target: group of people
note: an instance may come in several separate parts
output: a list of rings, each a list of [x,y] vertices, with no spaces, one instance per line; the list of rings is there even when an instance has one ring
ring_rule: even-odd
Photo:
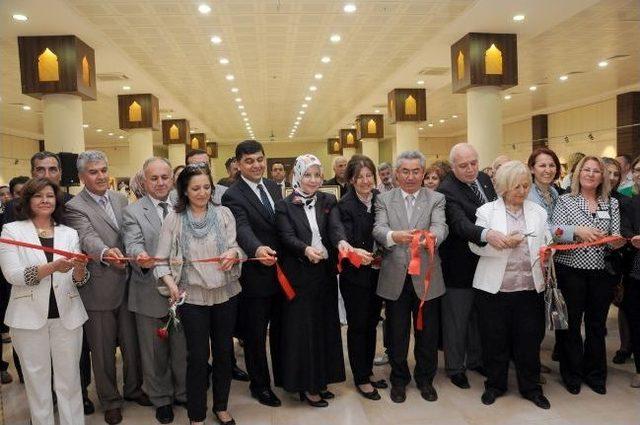
[[[439,397],[434,384],[441,336],[447,376],[458,388],[469,388],[467,369],[487,376],[481,402],[489,406],[506,392],[509,363],[514,361],[520,394],[543,410],[551,407],[542,390],[540,347],[545,334],[544,292],[547,285],[538,253],[546,244],[592,242],[596,244],[556,253],[552,258],[568,312],[568,329],[556,331],[556,351],[563,383],[571,394],[579,393],[583,383],[599,394],[606,393],[606,318],[617,284],[624,282],[623,309],[626,315],[636,370],[631,386],[640,387],[640,198],[617,194],[617,185],[630,172],[635,193],[640,186],[640,158],[615,172],[600,158],[586,155],[575,164],[567,192],[557,186],[561,167],[556,153],[544,147],[533,151],[527,163],[502,158],[492,177],[480,171],[478,153],[469,143],[452,147],[449,162],[427,167],[424,155],[418,151],[400,152],[394,163],[377,166],[363,154],[333,160],[334,178],[325,181],[322,163],[311,153],[298,156],[293,167],[288,195],[284,164],[272,163],[269,180],[264,149],[258,141],[244,140],[226,164],[228,176],[215,184],[205,151],[190,150],[185,165],[174,168],[165,158],[148,158],[132,183],[137,199],[131,203],[121,194],[109,189],[109,159],[100,151],[87,151],[78,155],[77,169],[84,188],[74,197],[61,192],[61,160],[51,152],[39,152],[32,159],[32,176],[4,207],[2,238],[16,242],[0,243],[0,268],[10,287],[5,319],[25,383],[32,424],[53,424],[55,400],[61,424],[80,424],[93,407],[86,393],[92,363],[97,393],[107,424],[121,423],[124,400],[155,407],[160,424],[174,421],[173,405],[185,405],[192,424],[203,424],[207,415],[207,391],[212,387],[214,420],[223,424],[235,424],[228,403],[232,378],[245,378],[235,361],[233,337],[242,340],[251,396],[263,405],[277,407],[282,402],[273,389],[278,386],[313,407],[326,407],[335,396],[329,386],[346,380],[338,306],[339,292],[346,308],[348,358],[357,392],[368,400],[381,400],[380,389],[388,388],[392,402],[403,403],[412,377],[407,356],[413,328],[415,368],[412,375],[422,398],[433,403]],[[391,371],[388,382],[373,374],[377,329],[384,305],[383,333]],[[122,352],[124,385],[121,392],[116,381],[116,347]],[[321,187],[336,186],[338,197]],[[614,255],[623,259],[612,266]]]

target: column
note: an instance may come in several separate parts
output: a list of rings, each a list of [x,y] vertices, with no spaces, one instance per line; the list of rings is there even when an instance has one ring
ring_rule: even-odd
[[[83,124],[83,118],[82,99],[78,96],[70,94],[50,94],[42,97],[43,105],[43,128],[45,144],[45,149],[52,152],[68,152],[79,153],[85,151]]]
[[[499,155],[502,141],[502,101],[499,87],[489,86],[471,88],[467,90],[467,138],[469,143],[475,147],[478,152],[481,167],[491,164],[494,159]]]
[[[174,168],[179,165],[185,165],[186,145],[172,144],[168,146],[168,158]]]
[[[130,175],[134,175],[139,170],[140,170],[145,160],[153,156],[153,130],[145,128],[143,129],[133,129],[129,130],[128,142],[129,144],[129,165]]]
[[[418,123],[414,122],[398,122],[395,124],[396,134],[396,138],[392,150],[394,159],[402,152],[410,150],[419,150],[419,140]]]
[[[370,158],[376,166],[379,164],[379,140],[375,138],[365,138],[361,140],[362,154]]]

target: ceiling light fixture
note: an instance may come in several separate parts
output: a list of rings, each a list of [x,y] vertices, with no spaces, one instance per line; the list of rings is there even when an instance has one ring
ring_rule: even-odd
[[[300,105],[303,107],[301,108],[307,108],[308,106],[309,105],[305,103],[305,104]]]
[[[20,22],[24,22],[28,21],[28,17],[24,15],[20,14],[13,14],[12,17],[14,21]]]
[[[235,87],[233,87],[232,89],[231,87],[231,92],[235,93],[239,92],[239,89]]]
[[[330,41],[333,43],[339,43],[341,40],[341,36],[338,34],[333,34],[332,36],[331,34]]]
[[[535,86],[530,86],[529,89],[531,91],[535,91],[537,90],[537,86],[533,85]]]
[[[238,105],[238,109],[239,109],[243,110],[244,108],[244,106],[242,105]]]
[[[375,111],[373,111],[377,114],[381,112],[380,111],[379,109],[375,109]]]
[[[126,86],[122,86],[122,89],[126,91],[132,90],[131,89],[131,87],[129,86],[124,85]]]
[[[418,129],[419,131],[423,131],[425,129],[423,127],[419,127]]]
[[[444,123],[445,121],[445,119],[439,119],[439,123]]]
[[[523,14],[517,14],[512,17],[513,21],[520,22],[525,20],[525,15]]]
[[[27,105],[23,105],[22,108],[24,111],[28,111],[32,109],[31,107]]]
[[[113,132],[109,132],[108,135],[108,136],[112,136],[115,134]]]
[[[561,75],[559,78],[560,81],[564,81],[568,80],[569,76],[568,78],[568,75]]]
[[[309,89],[311,91],[316,91],[317,89],[317,87],[315,86],[310,86]]]
[[[300,110],[299,113],[299,114],[304,115],[306,112],[304,110]]]
[[[222,57],[224,58],[220,58],[219,61],[220,64],[225,65],[229,64],[229,59]]]
[[[244,119],[243,117],[243,121],[247,122],[248,120],[249,122],[249,119],[245,117]]]
[[[222,40],[221,37],[217,36],[212,36],[210,40],[213,44],[217,44],[215,45],[221,44]]]
[[[124,137],[125,136],[121,135],[117,138],[122,139],[124,139]]]
[[[247,113],[243,111],[241,114],[241,116],[246,116],[247,114]]]
[[[241,102],[242,100],[242,99],[238,97],[239,98],[235,98],[235,102]]]
[[[312,99],[312,97],[311,96],[307,96],[303,99],[306,101],[311,101]]]
[[[88,128],[89,126],[89,124],[83,124],[83,128]]]
[[[172,115],[168,114],[167,113],[166,118],[170,119],[171,117],[172,119]]]
[[[458,118],[458,115],[455,114],[451,116],[451,118],[456,119]]]
[[[355,4],[351,3],[346,3],[343,8],[344,12],[348,13],[352,13],[356,12],[357,8]]]
[[[331,62],[331,58],[329,56],[325,56],[321,58],[321,62],[326,64]]]
[[[211,12],[211,8],[209,5],[205,4],[200,4],[198,7],[198,11],[202,14],[207,14]]]
[[[103,130],[99,128],[100,129],[96,129],[96,132],[100,133],[100,132],[104,131]]]
[[[323,74],[319,73],[318,73],[314,75],[314,78],[318,80],[322,79],[323,78]]]
[[[506,100],[509,100],[513,97],[510,95],[505,95],[503,98]]]
[[[230,74],[228,74],[225,76],[226,80],[231,81],[233,81],[235,79],[234,75]]]
[[[604,68],[607,67],[609,63],[607,62],[609,61],[604,60],[599,62],[598,61],[598,65],[600,68]]]
[[[419,80],[415,83],[418,85],[424,85],[425,83],[425,81],[423,80]]]
[[[428,127],[432,127],[435,125],[432,123],[428,123]]]

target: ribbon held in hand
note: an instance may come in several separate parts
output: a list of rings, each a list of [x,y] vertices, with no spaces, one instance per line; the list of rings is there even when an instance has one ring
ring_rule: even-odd
[[[618,235],[610,235],[591,242],[584,242],[568,244],[555,244],[543,246],[539,249],[539,253],[540,263],[543,270],[553,251],[566,251],[602,245],[622,240],[627,240],[623,237]]]
[[[357,252],[353,251],[349,251],[345,254],[340,250],[338,254],[338,259],[337,268],[339,273],[343,272],[342,271],[342,260],[347,259],[354,267],[359,268],[362,264],[362,258]]]
[[[0,243],[34,249],[42,251],[48,253],[56,254],[64,257],[69,259],[73,259],[75,258],[83,260],[90,260],[91,258],[85,254],[81,253],[76,253],[57,249],[40,245],[38,245],[16,240],[4,238],[0,238]]]
[[[279,263],[275,263],[276,268],[277,278],[280,285],[287,299],[291,301],[296,295],[295,291],[291,285],[288,279],[284,273]]]
[[[410,247],[410,252],[411,256],[408,268],[408,274],[414,276],[420,276],[422,258],[421,253],[422,249],[426,250],[428,255],[428,263],[423,284],[424,288],[423,299],[421,299],[416,320],[416,330],[423,331],[423,313],[425,301],[427,297],[428,292],[433,269],[437,241],[435,235],[425,230],[418,230],[414,232]]]

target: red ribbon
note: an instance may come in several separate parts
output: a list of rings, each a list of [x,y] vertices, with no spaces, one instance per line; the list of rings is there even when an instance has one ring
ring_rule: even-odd
[[[42,252],[57,254],[64,257],[71,259],[75,258],[88,260],[92,259],[88,255],[81,253],[76,253],[57,249],[50,247],[42,246],[20,241],[17,241],[12,239],[0,238],[0,243],[24,247],[44,251]]]
[[[616,235],[612,235],[604,237],[592,242],[586,242],[567,244],[556,244],[543,246],[539,249],[540,263],[544,271],[544,267],[550,257],[553,250],[558,251],[566,251],[602,245],[622,240],[629,240],[631,239]]]
[[[425,230],[417,230],[414,234],[410,246],[411,257],[408,268],[408,274],[414,276],[419,276],[421,268],[421,249],[425,249],[428,253],[429,259],[424,281],[424,293],[420,303],[416,321],[416,330],[423,331],[423,313],[425,301],[427,297],[433,270],[436,245],[436,236]]]
[[[354,267],[359,268],[362,264],[362,257],[358,253],[354,251],[350,251],[345,254],[341,251],[339,251],[337,268],[339,273],[342,273],[342,260],[347,259]]]
[[[277,262],[276,265],[277,278],[282,289],[287,299],[290,301],[296,296],[295,290],[294,290],[284,272]]]

